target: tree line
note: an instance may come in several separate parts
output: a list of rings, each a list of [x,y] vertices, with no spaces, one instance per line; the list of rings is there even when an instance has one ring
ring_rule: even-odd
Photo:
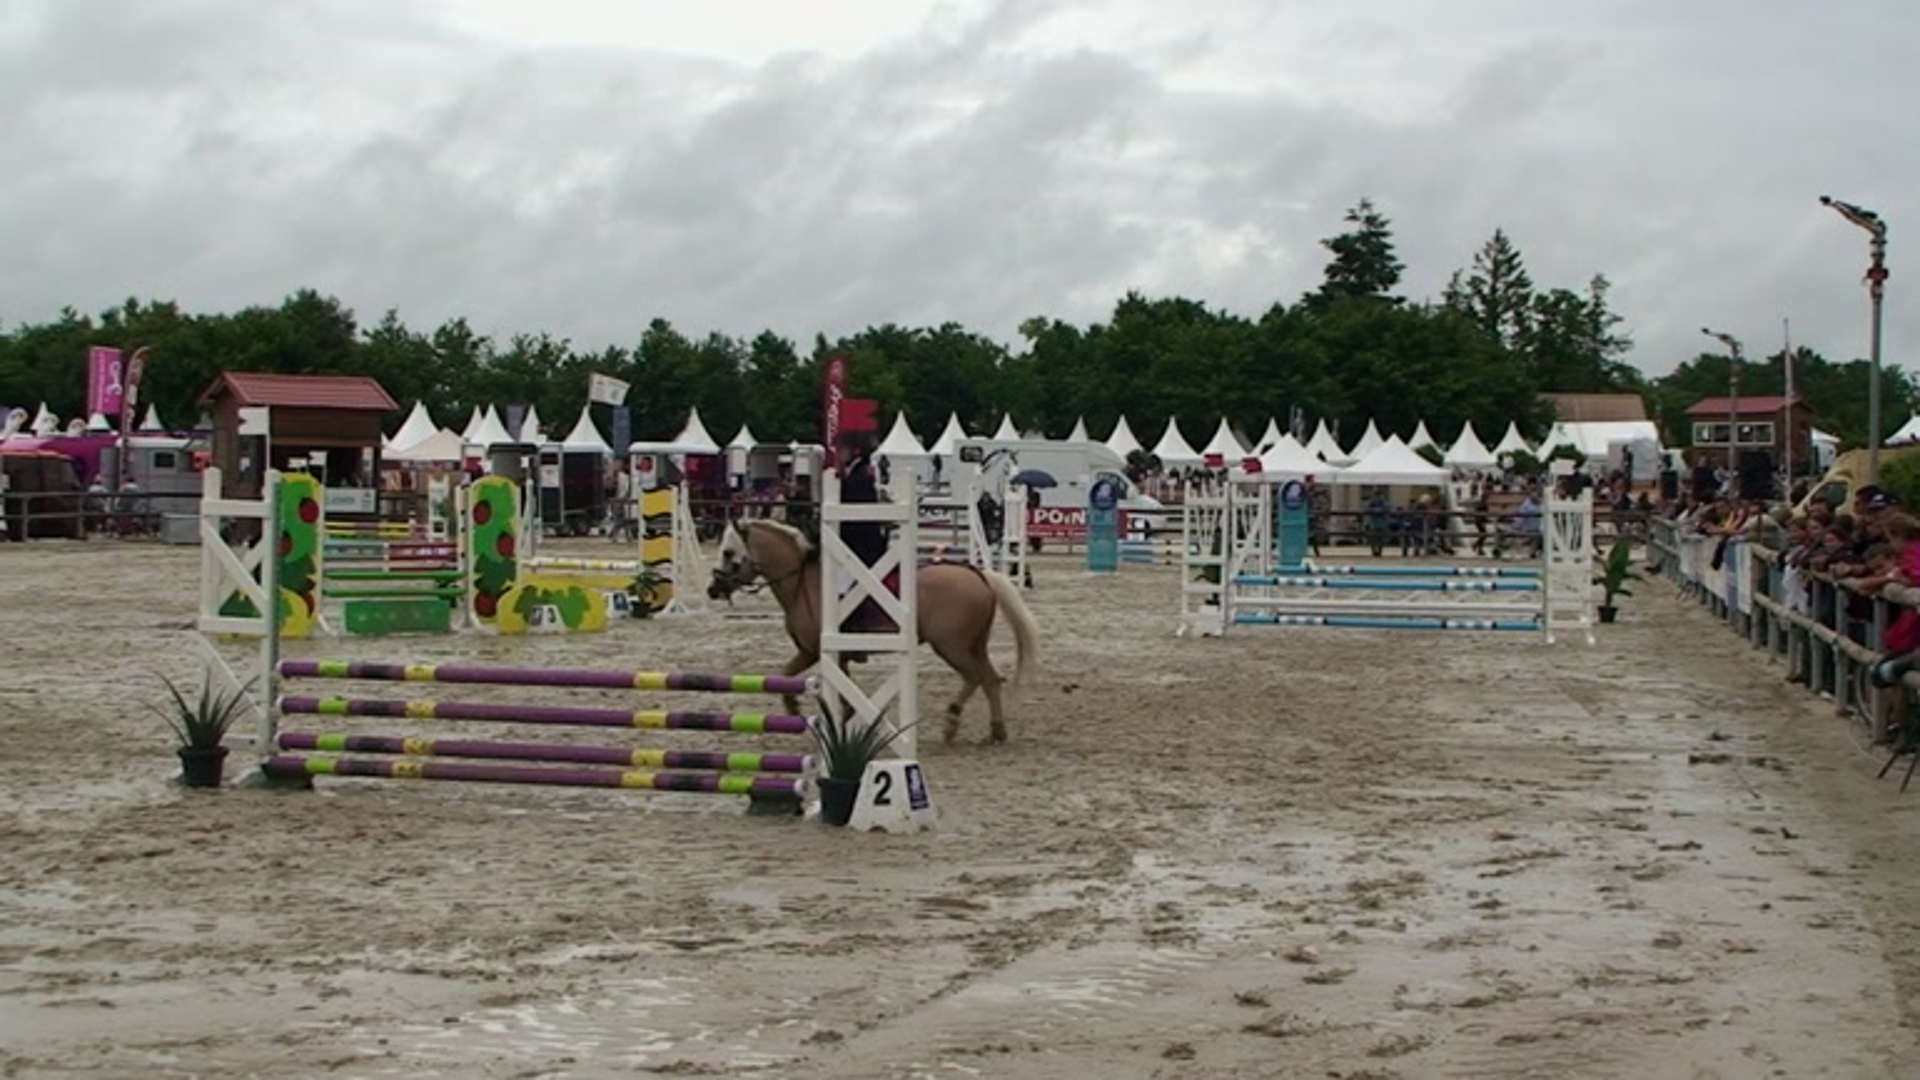
[[[1388,217],[1363,199],[1322,244],[1329,257],[1317,289],[1249,318],[1182,297],[1122,296],[1106,319],[1083,326],[1043,316],[1026,319],[1012,348],[953,322],[929,328],[884,324],[804,348],[778,334],[693,336],[656,317],[630,343],[590,349],[539,331],[492,340],[458,317],[428,331],[408,327],[394,310],[365,326],[338,300],[309,290],[233,313],[189,313],[170,301],[132,299],[93,318],[67,308],[52,320],[0,332],[0,402],[74,416],[84,407],[84,358],[88,346],[149,347],[152,358],[141,396],[176,424],[199,414],[196,398],[223,370],[374,376],[402,406],[424,400],[442,424],[460,426],[474,405],[532,404],[550,423],[570,425],[595,371],[629,381],[632,434],[641,439],[669,438],[694,406],[723,440],[744,422],[763,440],[818,439],[820,372],[828,355],[846,355],[852,394],[877,399],[888,418],[902,408],[925,440],[954,412],[973,431],[991,430],[1008,413],[1022,429],[1063,437],[1080,417],[1099,438],[1124,414],[1147,442],[1173,417],[1193,440],[1205,440],[1221,416],[1252,436],[1268,421],[1328,420],[1347,443],[1372,419],[1385,432],[1408,433],[1423,419],[1436,439],[1451,440],[1467,420],[1491,440],[1512,420],[1537,439],[1552,421],[1541,393],[1632,393],[1642,395],[1670,446],[1689,444],[1688,405],[1727,392],[1731,358],[1706,351],[1653,380],[1628,361],[1632,346],[1600,273],[1575,286],[1536,287],[1512,238],[1497,229],[1436,300],[1415,302],[1395,294],[1403,275]],[[1863,359],[1835,364],[1804,345],[1794,351],[1795,383],[1823,427],[1851,445],[1865,442],[1868,365]],[[1739,392],[1746,397],[1784,393],[1785,351],[1742,363]],[[1898,424],[1916,402],[1916,385],[1904,371],[1889,365],[1881,373],[1887,423]]]

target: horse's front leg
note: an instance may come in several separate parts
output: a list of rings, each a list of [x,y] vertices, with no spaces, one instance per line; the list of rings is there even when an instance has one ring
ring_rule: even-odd
[[[817,654],[802,649],[782,667],[782,674],[795,677],[813,666],[818,659]],[[783,705],[787,713],[797,715],[801,713],[800,702],[795,694],[782,694]]]

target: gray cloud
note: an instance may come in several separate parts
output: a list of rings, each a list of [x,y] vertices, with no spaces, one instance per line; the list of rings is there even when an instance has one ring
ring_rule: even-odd
[[[1700,324],[1730,327],[1761,353],[1791,316],[1797,339],[1840,359],[1865,352],[1864,239],[1814,201],[1828,190],[1920,227],[1911,192],[1919,122],[1899,105],[1911,80],[1899,52],[1920,30],[1920,10],[1892,0],[1862,0],[1844,26],[1790,3],[1526,3],[1212,4],[1205,21],[1145,4],[1006,3],[936,11],[917,32],[847,57],[797,51],[748,63],[618,45],[530,49],[451,30],[421,6],[344,2],[268,6],[219,0],[160,5],[42,0],[0,20],[0,226],[6,319],[43,320],[67,303],[92,311],[134,294],[223,311],[311,286],[339,296],[369,322],[390,306],[421,328],[459,314],[491,333],[546,329],[590,348],[633,341],[656,315],[691,333],[776,330],[803,342],[881,322],[959,322],[1007,341],[1028,315],[1099,320],[1126,288],[1183,295],[1250,315],[1315,287],[1341,213],[1365,194],[1394,218],[1412,297],[1433,296],[1497,226],[1519,242],[1537,283],[1575,287],[1604,272],[1639,347],[1633,361],[1656,375],[1701,350]],[[1901,363],[1920,335],[1902,286],[1897,232],[1886,356]]]

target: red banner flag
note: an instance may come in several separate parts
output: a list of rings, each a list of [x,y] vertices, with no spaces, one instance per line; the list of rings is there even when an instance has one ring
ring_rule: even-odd
[[[835,355],[829,358],[825,372],[823,433],[826,462],[830,467],[837,464],[837,448],[839,439],[841,414],[840,405],[845,395],[846,361],[844,356]]]
[[[878,402],[873,399],[842,398],[840,402],[837,428],[840,433],[872,433],[878,431]]]

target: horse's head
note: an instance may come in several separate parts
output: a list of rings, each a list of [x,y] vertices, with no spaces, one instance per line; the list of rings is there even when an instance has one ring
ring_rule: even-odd
[[[718,564],[714,568],[707,593],[710,600],[730,600],[733,593],[750,586],[762,575],[753,558],[747,536],[747,523],[740,521],[731,521],[724,530],[719,552]]]
[[[790,581],[801,573],[812,546],[798,530],[782,523],[762,519],[751,521],[737,521],[729,524],[721,541],[718,564],[714,569],[708,589],[709,599],[730,599],[732,594],[763,580],[771,586]]]

